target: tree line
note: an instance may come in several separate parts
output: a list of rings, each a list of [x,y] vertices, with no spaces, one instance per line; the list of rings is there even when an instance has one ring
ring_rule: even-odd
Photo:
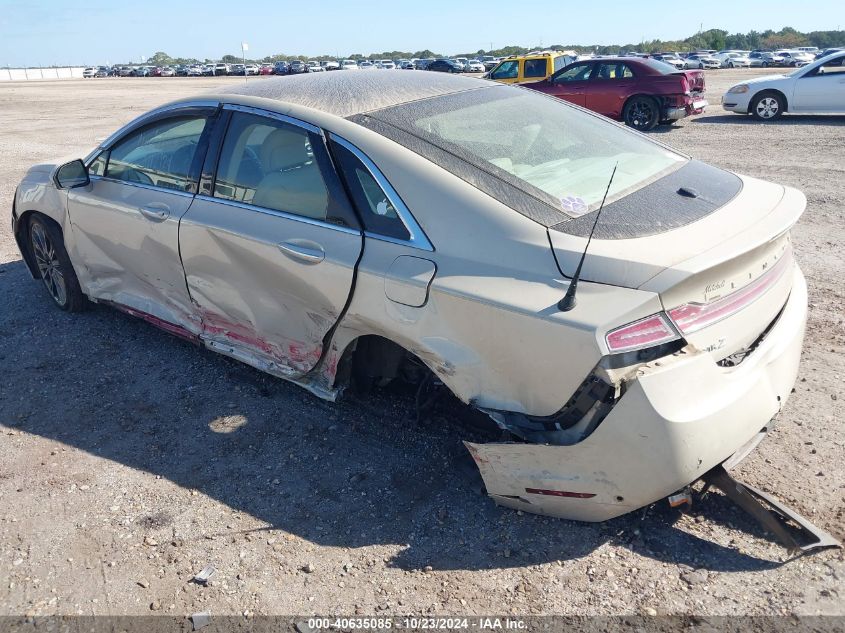
[[[610,55],[626,52],[690,51],[704,49],[732,49],[747,50],[758,49],[771,50],[804,46],[813,46],[823,49],[845,45],[845,30],[815,31],[804,33],[790,27],[784,27],[780,31],[768,30],[733,34],[721,29],[711,29],[700,32],[681,40],[651,40],[634,43],[607,45],[559,44],[543,47],[539,46],[529,47],[510,45],[495,49],[456,53],[451,56],[472,58],[487,55],[498,57],[523,54],[542,48],[546,50],[571,50],[581,53],[591,53]],[[279,53],[259,59],[246,58],[246,63],[270,63],[300,59],[315,59],[319,61],[340,59],[367,60],[392,59],[435,58],[445,56],[440,53],[425,49],[421,51],[388,51],[368,54],[354,53],[347,55],[326,55],[310,56]],[[148,65],[172,65],[213,62],[218,60],[172,57],[160,50],[147,60]],[[220,60],[225,63],[240,63],[244,58],[240,55],[225,54]]]

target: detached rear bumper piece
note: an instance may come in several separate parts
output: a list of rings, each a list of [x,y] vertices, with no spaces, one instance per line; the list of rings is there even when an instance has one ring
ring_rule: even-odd
[[[787,507],[781,504],[771,496],[749,485],[736,480],[720,465],[705,474],[703,478],[706,486],[702,494],[706,493],[707,487],[712,486],[724,492],[727,497],[748,513],[779,542],[792,553],[807,552],[814,550],[842,546],[836,539]],[[760,503],[761,499],[765,504]]]
[[[710,354],[689,348],[641,366],[619,401],[593,433],[577,444],[566,446],[513,443],[466,444],[481,471],[489,495],[499,504],[530,512],[583,521],[603,521],[634,510],[664,498],[694,482],[739,451],[769,425],[788,398],[797,375],[807,311],[807,286],[801,271],[795,267],[791,294],[776,323],[751,355],[736,367],[724,368],[717,365]]]

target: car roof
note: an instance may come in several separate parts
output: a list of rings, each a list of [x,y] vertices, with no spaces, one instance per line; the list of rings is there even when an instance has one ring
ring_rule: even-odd
[[[223,93],[263,98],[307,107],[341,117],[346,117],[422,99],[491,86],[489,81],[467,77],[457,77],[441,73],[410,73],[388,70],[381,73],[324,73],[268,79],[231,88]]]

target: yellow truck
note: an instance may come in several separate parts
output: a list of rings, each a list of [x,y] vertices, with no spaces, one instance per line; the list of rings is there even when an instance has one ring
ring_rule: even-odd
[[[499,62],[485,77],[502,83],[527,83],[544,80],[557,71],[576,60],[576,55],[562,52],[549,51],[509,57]]]

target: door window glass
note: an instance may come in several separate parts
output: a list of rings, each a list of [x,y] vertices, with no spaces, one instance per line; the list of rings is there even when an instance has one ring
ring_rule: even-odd
[[[200,139],[206,124],[206,117],[171,117],[152,124],[131,133],[116,143],[110,150],[106,172],[107,177],[127,182],[149,185],[182,191],[189,191],[192,187],[189,176]]]
[[[837,78],[841,79],[845,79],[845,57],[840,57],[828,61],[819,66],[815,71],[807,75],[809,76],[815,76],[836,75]]]
[[[514,79],[518,77],[518,60],[504,61],[492,72],[491,77],[493,79]]]
[[[108,156],[108,151],[102,151],[97,157],[89,166],[89,174],[96,176],[103,176],[105,173]]]
[[[611,80],[624,79],[633,78],[633,74],[628,66],[623,63],[601,63],[596,75],[596,79]]]
[[[338,143],[332,143],[332,152],[337,160],[342,171],[348,188],[362,219],[365,230],[398,239],[405,240],[410,239],[410,235],[391,200],[369,171],[353,153]]]
[[[592,68],[592,64],[577,64],[555,75],[554,80],[555,83],[566,83],[576,81],[584,81],[589,78]]]
[[[235,201],[325,221],[331,214],[329,207],[332,200],[317,157],[312,147],[312,137],[305,129],[270,118],[246,113],[234,113],[222,147],[213,193],[214,197]]]
[[[524,65],[524,77],[529,78],[541,78],[546,76],[547,72],[547,61],[544,57],[543,59],[533,59],[525,60]]]

